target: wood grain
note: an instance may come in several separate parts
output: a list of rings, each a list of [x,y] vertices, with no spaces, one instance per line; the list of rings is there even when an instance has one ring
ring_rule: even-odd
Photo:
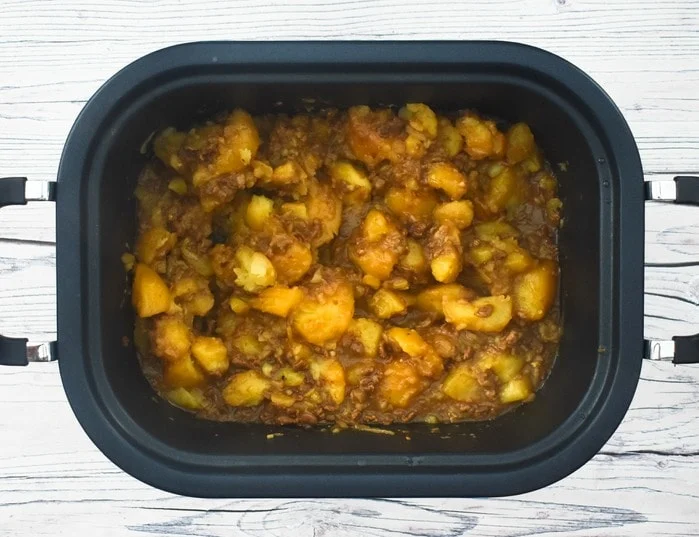
[[[65,137],[85,102],[109,76],[133,60],[156,49],[184,41],[224,39],[503,39],[532,44],[559,54],[589,73],[613,98],[626,117],[639,145],[646,180],[699,173],[699,8],[696,0],[518,0],[448,2],[435,0],[244,0],[235,2],[162,0],[4,0],[0,6],[0,176],[23,175],[35,180],[54,180]],[[65,398],[55,363],[0,371],[0,536],[118,535],[373,536],[580,536],[699,535],[699,367],[645,363],[636,396],[624,422],[599,455],[577,472],[553,486],[530,494],[501,499],[209,500],[183,498],[152,489],[120,471],[93,446],[76,421]],[[40,203],[0,210],[0,333],[37,339],[55,339],[55,234],[53,205]],[[646,260],[645,285],[645,335],[660,338],[699,331],[699,266],[654,266],[699,262],[699,210],[652,202],[646,209]]]

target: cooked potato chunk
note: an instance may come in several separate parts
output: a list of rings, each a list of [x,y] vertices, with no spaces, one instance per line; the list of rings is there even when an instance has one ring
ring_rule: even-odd
[[[463,139],[458,131],[447,118],[443,118],[439,120],[438,141],[443,148],[447,156],[451,158],[459,154],[463,146]]]
[[[479,367],[491,370],[497,375],[500,381],[507,382],[514,378],[520,371],[524,365],[524,359],[514,355],[506,353],[489,353],[480,359],[479,363]]]
[[[138,263],[135,268],[132,295],[132,301],[138,317],[150,317],[169,310],[171,306],[172,300],[169,289],[158,273],[143,263]]]
[[[347,330],[354,314],[354,297],[352,287],[339,274],[329,271],[323,271],[320,276],[320,282],[311,284],[306,290],[305,297],[293,310],[291,316],[291,322],[294,329],[308,342],[317,345],[321,345],[337,339]]]
[[[455,125],[465,140],[465,151],[472,159],[483,159],[487,157],[500,157],[504,155],[506,141],[505,136],[500,132],[492,121],[483,120],[472,114],[469,114],[459,119]]]
[[[535,151],[535,144],[534,137],[528,125],[524,123],[516,123],[507,131],[507,146],[506,157],[509,164],[516,164],[526,159]]]
[[[557,270],[555,264],[549,260],[541,260],[534,268],[520,276],[515,282],[513,295],[515,311],[518,317],[532,321],[541,320],[551,308],[555,298],[557,282]]]
[[[423,391],[426,386],[426,382],[420,376],[416,368],[406,361],[396,361],[388,364],[384,370],[382,379],[379,385],[379,391],[378,396],[380,405],[398,408],[405,408],[410,404],[416,395]]]
[[[234,313],[241,314],[247,313],[250,309],[250,305],[244,300],[236,296],[232,296],[229,300],[229,306]]]
[[[273,200],[265,196],[261,196],[253,195],[246,209],[245,221],[252,230],[261,230],[268,226],[274,211],[274,204]]]
[[[186,409],[195,410],[201,409],[206,405],[206,401],[203,392],[197,388],[188,389],[180,387],[169,391],[166,393],[166,397],[169,401],[178,406]]]
[[[280,234],[276,237],[284,239],[277,242],[270,250],[268,254],[269,258],[274,266],[277,274],[277,279],[280,283],[289,284],[297,283],[309,270],[313,263],[313,253],[307,245],[290,236],[285,236]]]
[[[503,403],[509,403],[526,400],[533,394],[530,382],[526,377],[521,377],[510,380],[500,389],[500,401]]]
[[[441,391],[451,398],[463,402],[475,402],[481,400],[484,395],[483,391],[473,370],[470,364],[466,363],[461,363],[454,367],[445,379],[441,387]]]
[[[212,158],[210,157],[197,167],[193,174],[193,183],[195,187],[200,185],[215,177],[240,171],[252,161],[256,154],[260,143],[258,132],[250,115],[242,110],[236,108],[228,118],[223,128]],[[193,138],[205,133],[201,132],[197,133],[195,128],[189,135],[185,145],[197,143]]]
[[[292,309],[303,299],[303,292],[300,288],[296,287],[275,286],[261,291],[259,295],[250,300],[250,306],[261,311],[282,317],[287,317]]]
[[[378,353],[379,346],[383,330],[382,326],[378,323],[369,319],[363,318],[354,318],[350,324],[347,331],[348,335],[361,343],[365,355],[371,357],[375,357]]]
[[[450,222],[460,230],[462,230],[470,226],[473,220],[474,215],[473,204],[470,200],[462,200],[444,203],[435,208],[434,213],[434,218],[436,222],[440,224]]]
[[[269,389],[271,385],[270,381],[255,371],[250,370],[234,374],[224,389],[222,393],[224,399],[227,404],[231,406],[249,407],[258,405],[263,402],[266,393]]]
[[[401,221],[418,221],[427,220],[431,215],[438,202],[437,197],[434,192],[427,190],[414,190],[406,188],[400,188],[392,187],[386,192],[385,197],[386,205],[393,214]]]
[[[332,240],[338,232],[340,227],[342,216],[342,205],[340,200],[332,191],[328,185],[313,182],[310,184],[308,197],[306,201],[307,214],[310,219],[315,220],[320,224],[321,232],[312,241],[313,246],[318,247]]]
[[[408,308],[408,302],[403,295],[394,291],[386,289],[380,289],[369,299],[369,306],[374,314],[381,319],[385,319],[406,313]]]
[[[463,252],[459,230],[454,224],[445,222],[437,227],[437,228],[429,238],[426,252],[430,261],[431,272],[436,280],[441,283],[450,283],[456,280],[463,267],[463,261],[462,256]]]
[[[191,351],[194,358],[197,362],[208,374],[215,375],[220,375],[226,372],[229,365],[229,361],[226,348],[222,340],[216,337],[211,337],[197,336],[192,343]]]
[[[371,195],[372,186],[367,177],[366,173],[357,166],[348,161],[340,160],[332,164],[329,168],[330,175],[335,185],[345,192],[344,198],[346,202],[355,204],[366,201]]]
[[[443,309],[446,321],[454,325],[457,329],[486,332],[500,332],[510,321],[512,317],[512,299],[508,296],[489,296],[470,301],[462,299],[452,300],[445,298],[443,304]]]
[[[423,249],[419,242],[412,239],[407,239],[407,252],[399,259],[399,264],[402,269],[413,273],[418,276],[427,272],[428,268],[428,262]]]
[[[387,109],[373,111],[367,106],[355,106],[348,110],[348,122],[347,141],[352,152],[356,158],[371,168],[384,160],[394,160],[405,149],[401,139],[403,128],[402,121],[395,116],[392,111]]]
[[[414,359],[413,362],[420,374],[427,377],[438,377],[443,371],[443,363],[441,358],[435,351],[420,335],[416,330],[397,327],[393,327],[386,331],[386,339]]]
[[[328,395],[334,404],[338,405],[342,403],[345,397],[346,384],[345,373],[344,369],[339,361],[335,359],[323,359],[311,363],[311,374],[314,379],[321,382],[321,386]]]
[[[233,269],[236,276],[235,284],[249,292],[255,292],[265,287],[273,285],[276,280],[276,271],[272,263],[264,254],[257,252],[246,246],[241,246],[235,251],[235,256],[238,266]]]
[[[443,162],[439,162],[431,165],[428,170],[426,176],[426,182],[430,187],[444,191],[452,200],[458,200],[466,194],[467,188],[466,178],[456,167],[451,164]]]
[[[429,139],[435,139],[437,135],[438,123],[436,114],[427,105],[420,103],[409,103],[399,110],[399,117],[407,121],[410,127],[416,131],[422,133]]]
[[[356,240],[351,243],[348,250],[349,257],[364,273],[381,281],[388,279],[405,248],[405,241],[394,222],[386,214],[379,210],[373,208],[367,214],[362,224],[355,235]]]
[[[518,170],[513,168],[504,168],[500,173],[491,179],[485,198],[485,204],[492,213],[498,213],[509,207],[515,206],[521,202],[525,194],[523,180]]]
[[[164,258],[174,246],[177,239],[176,235],[167,231],[164,227],[156,226],[145,231],[140,236],[136,246],[136,254],[139,261],[149,265],[158,259]]]
[[[187,356],[191,347],[192,337],[191,330],[179,317],[173,316],[162,316],[156,320],[154,325],[153,350],[155,355],[166,360],[175,360]]]
[[[164,366],[163,380],[166,385],[173,388],[181,387],[182,388],[191,388],[199,386],[205,382],[206,378],[200,369],[195,364],[190,356],[186,356],[177,360],[166,363]]]
[[[469,300],[475,298],[475,293],[471,290],[459,284],[444,284],[426,288],[418,294],[416,304],[418,309],[432,313],[436,313],[442,316],[444,315],[443,306],[444,301]]]

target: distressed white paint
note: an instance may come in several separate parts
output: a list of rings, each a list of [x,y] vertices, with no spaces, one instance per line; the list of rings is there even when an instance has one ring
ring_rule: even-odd
[[[32,179],[54,178],[63,142],[84,101],[116,70],[145,53],[177,42],[213,39],[503,39],[534,44],[563,56],[591,74],[619,104],[637,138],[647,179],[699,172],[699,8],[697,0],[588,0],[507,0],[472,2],[424,0],[315,0],[175,1],[4,0],[0,5],[0,176],[25,175]],[[574,535],[579,536],[699,535],[699,367],[646,363],[634,402],[624,422],[600,454],[575,474],[542,491],[505,499],[353,500],[209,500],[181,498],[147,487],[115,468],[89,441],[76,422],[65,399],[55,363],[0,371],[0,535],[104,535],[346,536]],[[0,210],[0,333],[37,339],[55,337],[55,272],[53,208],[49,203]],[[699,331],[699,267],[659,268],[646,268],[646,334],[654,338]],[[652,263],[699,261],[698,209],[651,203],[647,208],[646,261]]]

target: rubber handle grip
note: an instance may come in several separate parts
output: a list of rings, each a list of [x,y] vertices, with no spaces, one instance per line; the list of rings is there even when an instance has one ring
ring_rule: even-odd
[[[675,203],[689,205],[699,205],[699,177],[693,176],[678,176],[674,178],[676,186],[676,196]]]
[[[27,201],[25,195],[25,184],[27,179],[23,177],[10,177],[0,179],[0,207],[11,205],[26,205]]]
[[[673,362],[675,364],[692,364],[699,363],[699,334],[687,336],[676,336],[672,338],[675,344],[675,350]]]

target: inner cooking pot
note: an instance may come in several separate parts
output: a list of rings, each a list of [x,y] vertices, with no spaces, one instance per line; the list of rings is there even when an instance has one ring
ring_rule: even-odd
[[[643,270],[643,178],[638,151],[623,117],[606,94],[587,75],[556,56],[524,45],[490,42],[445,43],[216,43],[187,44],[156,52],[126,67],[96,93],[77,119],[64,150],[57,184],[58,356],[63,384],[74,412],[95,444],[120,467],[142,480],[167,490],[197,496],[426,496],[515,494],[540,487],[566,476],[593,456],[615,430],[629,405],[639,377],[642,354]],[[168,126],[186,128],[218,111],[241,107],[253,113],[302,111],[312,106],[388,105],[423,101],[441,112],[472,108],[505,120],[528,122],[547,159],[556,166],[565,218],[559,237],[561,270],[560,299],[564,330],[557,363],[535,400],[493,421],[438,425],[414,424],[392,426],[393,435],[348,430],[336,435],[326,430],[202,421],[158,398],[142,374],[132,341],[134,317],[129,298],[129,283],[119,257],[133,245],[136,225],[134,187],[147,158],[145,148],[153,133]]]

